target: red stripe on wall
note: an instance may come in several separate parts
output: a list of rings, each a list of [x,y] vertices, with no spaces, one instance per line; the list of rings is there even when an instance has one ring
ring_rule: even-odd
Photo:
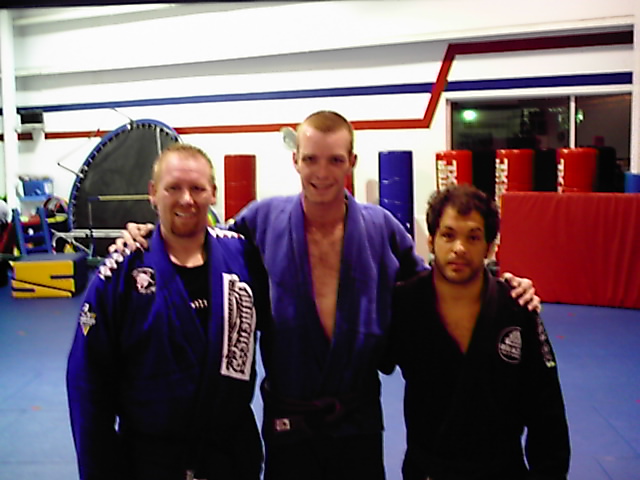
[[[55,139],[86,138],[97,137],[103,137],[110,133],[110,131],[105,131],[99,130],[97,131],[81,131],[59,132],[45,132],[44,138],[48,140]],[[32,133],[18,133],[18,140],[24,141],[25,140],[34,140],[34,137]],[[4,134],[0,134],[0,141],[4,141]]]
[[[577,48],[626,44],[633,44],[633,31],[628,31],[578,35],[544,37],[471,43],[450,44],[447,49],[436,82],[432,91],[425,115],[426,129],[430,127],[440,96],[446,87],[446,83],[454,58],[459,55],[470,54],[501,53],[519,51],[530,51],[548,49]]]
[[[450,45],[454,55],[493,53],[499,53],[519,51],[530,51],[537,50],[571,48],[629,44],[633,43],[633,31],[621,31],[619,32],[610,32],[580,35],[560,36],[543,37],[494,41],[474,43],[463,43]]]
[[[449,73],[456,54],[452,45],[448,45],[445,55],[440,68],[439,73],[433,88],[431,94],[424,117],[425,128],[430,128],[431,123],[437,107],[440,97],[446,88]]]
[[[110,133],[110,131],[97,130],[99,131],[89,131],[67,132],[49,132],[45,133],[45,139],[59,139],[80,138],[103,137]]]
[[[229,125],[209,126],[187,127],[179,127],[174,130],[179,134],[209,134],[232,133],[251,133],[272,132],[276,132],[285,127],[290,127],[295,128],[297,124],[259,124],[255,125]]]
[[[460,55],[471,54],[497,53],[551,49],[576,48],[616,45],[633,44],[633,31],[620,31],[579,35],[542,37],[510,40],[501,40],[484,42],[456,43],[448,45],[423,118],[419,119],[407,119],[391,120],[387,119],[356,121],[351,122],[355,130],[372,130],[411,129],[430,128],[434,116],[441,96],[446,88],[448,76],[455,57]],[[277,132],[283,127],[295,127],[295,124],[255,124],[251,125],[227,125],[184,127],[173,127],[178,134],[258,133],[263,132]],[[110,132],[98,131],[89,131],[85,132],[51,132],[45,133],[45,139],[85,138],[105,135]],[[18,139],[23,140],[31,139],[30,134],[21,134]]]

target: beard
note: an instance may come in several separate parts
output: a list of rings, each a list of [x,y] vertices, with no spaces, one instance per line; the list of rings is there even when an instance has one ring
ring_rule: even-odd
[[[464,265],[458,267],[450,264],[439,258],[436,254],[434,261],[434,267],[441,277],[452,284],[461,285],[465,285],[471,283],[484,273],[484,261],[477,265],[467,260],[461,260],[461,262],[465,262]]]
[[[174,216],[170,223],[169,229],[173,236],[184,238],[192,238],[203,234],[206,229],[206,218],[204,222],[199,216],[183,217]]]

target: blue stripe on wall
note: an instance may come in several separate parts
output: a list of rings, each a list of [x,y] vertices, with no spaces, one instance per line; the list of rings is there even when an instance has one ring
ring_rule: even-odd
[[[632,84],[632,72],[622,72],[618,73],[592,74],[545,77],[515,78],[511,79],[481,80],[450,82],[447,86],[446,91],[499,90],[504,89],[539,88],[548,87],[567,87],[609,85],[617,85]]]
[[[88,110],[92,109],[155,106],[183,104],[212,103],[265,100],[296,99],[330,97],[385,95],[413,93],[429,93],[431,89],[431,84],[422,83],[418,84],[388,85],[374,86],[316,89],[230,94],[192,96],[108,102],[102,102],[67,105],[34,106],[26,108],[18,108],[18,111],[38,109],[47,112],[56,112],[76,110]]]
[[[391,95],[413,93],[430,93],[434,83],[416,83],[411,84],[315,89],[249,93],[192,96],[121,101],[58,105],[19,107],[18,113],[28,110],[41,110],[45,112],[57,112],[98,109],[174,105],[183,104],[214,103],[259,100],[297,99],[331,97],[384,95]],[[466,91],[556,87],[612,85],[632,85],[632,72],[620,72],[618,73],[590,74],[543,77],[459,81],[449,82],[445,91],[455,92]]]

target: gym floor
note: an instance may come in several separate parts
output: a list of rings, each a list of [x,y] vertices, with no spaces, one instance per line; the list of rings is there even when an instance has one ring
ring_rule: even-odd
[[[543,317],[557,356],[570,427],[572,447],[570,480],[640,480],[640,310],[633,310],[554,304],[544,304]],[[19,480],[39,478],[50,480],[72,480],[78,477],[68,418],[64,378],[68,351],[74,330],[82,295],[69,299],[13,299],[9,285],[0,288],[0,478]],[[393,375],[383,378],[383,398],[386,422],[386,459],[388,480],[401,480],[400,470],[404,448],[404,432],[402,410],[403,381],[397,370]],[[259,417],[262,405],[257,397],[253,403]]]

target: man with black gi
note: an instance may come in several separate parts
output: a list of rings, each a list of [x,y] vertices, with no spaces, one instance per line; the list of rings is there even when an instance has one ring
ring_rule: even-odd
[[[407,438],[407,449],[403,465],[403,480],[522,480],[526,479],[565,480],[568,471],[570,454],[569,435],[555,357],[543,323],[538,315],[522,307],[512,298],[509,285],[492,275],[485,267],[485,261],[492,248],[499,230],[499,214],[495,204],[483,193],[471,186],[453,186],[432,195],[427,212],[430,251],[433,255],[432,269],[398,285],[394,294],[394,312],[390,337],[391,363],[399,365],[406,383],[404,403]],[[526,431],[524,452],[521,440]]]
[[[139,250],[126,257],[114,252],[101,265],[86,292],[68,361],[67,384],[72,429],[81,480],[179,480],[190,479],[227,480],[259,480],[262,466],[262,446],[251,404],[256,378],[254,357],[256,322],[254,300],[259,294],[249,269],[251,246],[239,234],[207,227],[208,207],[215,202],[216,190],[212,162],[200,148],[177,143],[164,150],[155,161],[148,195],[160,218],[147,251]]]

